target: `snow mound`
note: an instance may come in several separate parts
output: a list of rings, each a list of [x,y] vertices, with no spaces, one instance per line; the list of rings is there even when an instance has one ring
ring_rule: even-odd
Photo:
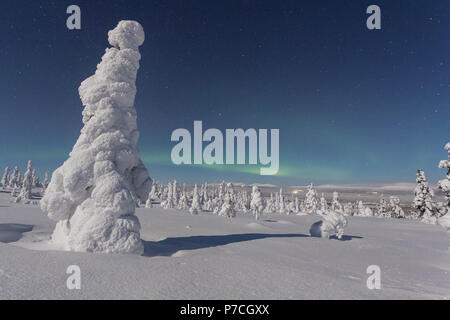
[[[269,229],[265,226],[260,224],[260,223],[255,222],[251,222],[247,224],[247,228],[248,227],[252,229]]]
[[[446,215],[440,218],[439,217],[438,223],[443,227],[450,233],[450,213],[447,213]]]

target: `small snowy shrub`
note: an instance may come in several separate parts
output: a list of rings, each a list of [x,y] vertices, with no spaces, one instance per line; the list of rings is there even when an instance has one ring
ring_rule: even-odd
[[[329,211],[328,214],[323,217],[324,219],[313,224],[310,228],[310,232],[311,236],[316,237],[329,238],[334,235],[336,235],[338,239],[341,239],[344,233],[344,228],[347,223],[347,221],[343,214],[333,211]]]

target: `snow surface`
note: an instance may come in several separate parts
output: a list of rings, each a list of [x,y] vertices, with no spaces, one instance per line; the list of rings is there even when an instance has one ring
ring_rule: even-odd
[[[0,192],[0,299],[259,299],[450,299],[450,265],[449,236],[442,227],[408,220],[386,219],[367,217],[347,217],[348,223],[343,240],[309,237],[309,226],[323,218],[317,215],[302,215],[262,214],[261,220],[255,221],[252,214],[240,214],[232,219],[203,212],[193,216],[187,211],[160,209],[156,204],[154,208],[137,208],[136,213],[141,223],[141,235],[145,249],[143,256],[120,254],[86,253],[60,251],[48,242],[55,224],[37,206],[11,203],[9,193]],[[366,268],[373,264],[380,266],[382,289],[368,290]],[[69,290],[66,286],[68,275],[66,271],[69,265],[78,265],[81,269],[81,290]]]

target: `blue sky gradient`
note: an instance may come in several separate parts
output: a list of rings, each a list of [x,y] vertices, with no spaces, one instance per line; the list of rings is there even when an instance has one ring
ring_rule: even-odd
[[[147,39],[141,49],[142,59],[137,81],[136,107],[140,132],[139,149],[151,175],[163,181],[173,178],[188,183],[225,180],[293,185],[310,183],[376,183],[414,181],[416,169],[423,168],[432,182],[444,177],[445,172],[437,168],[438,160],[447,158],[443,147],[450,137],[450,3],[446,1],[376,1],[381,8],[382,30],[369,31],[366,27],[366,8],[374,1],[205,1],[45,1],[5,0],[0,11],[0,167],[19,165],[24,171],[27,159],[32,159],[40,174],[56,169],[66,159],[80,132],[82,107],[77,90],[81,81],[93,74],[107,45],[107,32],[123,19],[134,19],[143,24]],[[176,166],[170,163],[171,133],[175,128],[185,128],[193,132],[193,120],[201,120],[206,128],[280,128],[280,170],[278,176],[259,176],[257,166]],[[70,31],[66,27],[66,7],[71,4],[79,4],[82,14],[82,29]]]

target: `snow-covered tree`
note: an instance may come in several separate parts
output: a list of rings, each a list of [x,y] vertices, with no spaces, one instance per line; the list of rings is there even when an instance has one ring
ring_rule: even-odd
[[[343,214],[346,216],[353,216],[355,213],[355,211],[353,203],[349,202],[345,203],[343,209]]]
[[[326,215],[329,210],[327,201],[326,200],[323,193],[322,194],[320,200],[320,209],[316,212],[321,215]]]
[[[344,232],[344,228],[347,224],[347,221],[343,214],[334,211],[330,211],[325,215],[323,216],[323,220],[317,222],[313,224],[310,228],[310,232],[311,236],[317,237],[328,238],[328,240],[331,236],[336,235],[338,239],[342,239]]]
[[[255,184],[252,188],[251,201],[250,205],[251,209],[252,210],[256,220],[259,220],[261,212],[264,210],[263,201],[259,188]]]
[[[4,171],[4,173],[1,180],[2,187],[4,190],[7,186],[8,187],[9,182],[10,168],[7,166]]]
[[[19,187],[20,183],[20,176],[19,178],[20,173],[18,168],[16,165],[15,167],[12,174],[10,175],[9,184],[8,182],[9,187],[14,188],[15,188]]]
[[[52,239],[67,250],[93,252],[126,253],[142,254],[144,249],[140,236],[140,223],[135,214],[136,198],[144,202],[147,198],[151,184],[147,171],[141,160],[136,144],[139,136],[136,111],[133,104],[136,92],[135,82],[141,56],[138,48],[144,41],[145,36],[142,26],[134,21],[120,21],[115,29],[108,32],[108,40],[112,47],[107,49],[94,75],[83,81],[79,89],[80,96],[84,106],[83,115],[84,127],[67,161],[53,173],[50,183],[40,203],[42,209],[52,219],[58,221]]]
[[[42,186],[44,190],[47,189],[49,182],[48,176],[48,172],[45,172],[44,180],[42,184]]]
[[[286,205],[286,214],[288,214],[288,215],[292,213],[295,213],[296,211],[295,202],[293,201],[288,201],[288,203]]]
[[[16,186],[12,188],[11,192],[11,196],[15,202],[16,200],[17,202],[17,197],[19,193],[20,189],[19,191],[19,188]],[[20,200],[19,198],[18,200]]]
[[[383,198],[381,198],[378,205],[377,206],[377,216],[380,217],[386,217],[390,218],[391,217],[391,213],[389,210],[387,201]]]
[[[248,193],[245,189],[245,186],[242,186],[241,196],[239,205],[237,207],[245,213],[247,213],[250,209],[250,199]]]
[[[333,199],[331,205],[331,209],[332,211],[336,211],[342,213],[343,213],[343,207],[341,203],[339,201],[339,196],[338,192],[334,191],[333,194]]]
[[[264,213],[272,213],[277,211],[276,208],[275,198],[273,194],[274,193],[271,193],[269,198],[266,201],[265,207],[264,209]]]
[[[187,210],[189,209],[187,195],[186,196],[186,191],[183,189],[177,205],[177,209],[182,210]]]
[[[373,216],[373,213],[370,207],[365,206],[362,201],[358,201],[357,204],[357,215],[359,216],[368,217]]]
[[[219,186],[219,190],[218,197],[221,202],[223,201],[225,194],[225,190],[226,186],[224,181],[223,180]]]
[[[317,211],[318,207],[318,199],[317,194],[314,188],[312,183],[308,186],[308,190],[305,196],[305,211],[308,213],[313,213]]]
[[[166,199],[161,202],[161,207],[165,209],[169,209],[174,208],[176,207],[174,199],[174,183],[173,185],[170,181],[167,186],[167,193],[165,198]]]
[[[157,197],[156,184],[154,180],[153,179],[151,189],[147,198],[147,200],[145,206],[147,208],[152,208],[153,206],[153,199],[154,201]]]
[[[36,174],[36,170],[34,169],[33,168],[32,175],[32,186],[34,187],[38,187],[40,186],[40,182],[39,178]]]
[[[230,218],[235,217],[235,212],[233,208],[232,199],[231,194],[228,193],[228,191],[225,195],[223,203],[221,208],[218,214],[220,216],[225,216]]]
[[[199,200],[199,196],[197,186],[197,184],[195,184],[193,192],[193,196],[191,206],[189,210],[191,214],[198,214],[199,211],[201,211],[201,208]]]
[[[390,200],[388,209],[390,213],[390,217],[391,216],[395,218],[404,218],[405,216],[403,209],[400,206],[400,201],[399,197],[395,196],[390,196]]]
[[[153,208],[153,202],[151,198],[149,196],[146,201],[145,206],[147,208]]]
[[[433,203],[433,198],[434,194],[432,189],[429,186],[423,170],[419,169],[416,175],[416,179],[417,185],[415,189],[415,196],[413,202],[413,208],[416,209],[414,216],[418,219],[424,222],[429,223],[435,223],[436,219],[435,215],[436,215],[435,209]]]
[[[178,204],[179,194],[176,180],[174,180],[172,184],[172,196],[173,206],[176,207],[177,207]]]
[[[147,201],[150,199],[151,200],[156,200],[158,198],[157,189],[156,191],[157,187],[156,184],[153,180],[152,185],[151,190],[150,190]]]
[[[279,200],[278,213],[282,214],[286,212],[285,202],[284,197],[282,193],[282,189],[280,188],[279,194],[279,198],[278,198]]]
[[[300,205],[298,197],[295,197],[294,203],[295,209],[294,208],[294,213],[299,213],[300,211]]]
[[[448,160],[441,160],[439,164],[439,168],[446,168],[447,170],[446,178],[439,181],[437,186],[444,192],[445,200],[443,205],[440,210],[440,214],[443,216],[438,219],[439,224],[446,228],[449,233],[450,231],[450,141],[444,147],[448,152]]]
[[[18,202],[27,199],[31,199],[33,184],[33,175],[32,162],[33,161],[29,160],[27,166],[26,172],[25,172],[20,193],[16,200]]]

